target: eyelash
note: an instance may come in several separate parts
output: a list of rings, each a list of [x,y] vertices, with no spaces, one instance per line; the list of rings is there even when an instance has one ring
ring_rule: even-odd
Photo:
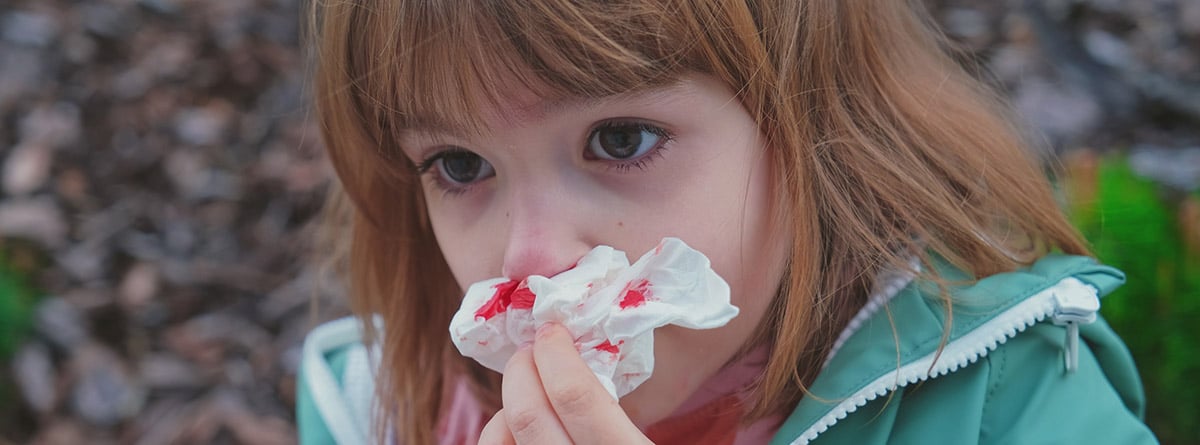
[[[472,188],[472,185],[464,186],[450,183],[436,171],[431,172],[437,161],[444,158],[448,155],[460,153],[472,153],[471,151],[460,147],[452,147],[439,151],[423,159],[416,167],[417,174],[421,176],[430,176],[435,188],[441,191],[444,196],[456,196],[464,194]]]
[[[661,138],[657,146],[652,148],[644,155],[634,160],[618,162],[608,161],[609,169],[624,173],[636,168],[643,171],[647,169],[652,162],[663,156],[662,152],[670,146],[674,139],[674,135],[664,128],[641,121],[630,121],[617,119],[602,122],[589,131],[584,143],[586,157],[588,143],[596,132],[609,129],[630,127],[639,131],[643,131],[657,135]]]
[[[584,140],[583,146],[586,159],[606,162],[609,170],[621,173],[626,173],[635,168],[644,172],[657,159],[662,157],[664,152],[674,140],[674,135],[664,128],[641,121],[615,119],[601,122],[590,130]],[[634,160],[617,162],[588,157],[588,143],[597,132],[607,129],[622,128],[630,127],[639,131],[645,131],[656,135],[661,138],[657,146],[652,148],[644,155]],[[460,147],[451,147],[426,157],[416,167],[416,172],[421,176],[430,175],[435,187],[442,192],[443,196],[458,196],[466,193],[474,188],[474,183],[465,186],[451,183],[435,171],[430,173],[437,161],[451,154],[460,153],[472,153],[471,151]]]

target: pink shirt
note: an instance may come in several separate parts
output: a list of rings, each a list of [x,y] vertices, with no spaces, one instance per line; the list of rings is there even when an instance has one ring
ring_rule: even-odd
[[[721,399],[734,394],[751,384],[763,372],[767,357],[767,347],[759,347],[746,356],[724,368],[708,380],[679,407],[665,422],[680,419],[700,410]],[[440,445],[476,445],[482,428],[488,419],[484,419],[481,406],[471,393],[468,384],[460,379],[450,398],[448,407],[439,422],[437,433]],[[737,430],[733,445],[765,444],[772,438],[784,419],[784,415],[775,415],[755,422]]]

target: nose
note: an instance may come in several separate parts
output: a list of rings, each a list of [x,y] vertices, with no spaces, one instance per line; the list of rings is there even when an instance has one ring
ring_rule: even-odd
[[[506,277],[513,279],[522,279],[532,275],[551,277],[571,268],[592,246],[588,244],[584,226],[574,220],[570,201],[555,199],[553,191],[541,190],[534,196],[528,194],[512,201],[507,214],[508,230],[501,273]]]

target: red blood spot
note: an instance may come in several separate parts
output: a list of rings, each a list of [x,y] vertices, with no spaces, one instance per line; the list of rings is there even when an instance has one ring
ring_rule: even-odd
[[[664,247],[664,243],[660,243],[656,246],[655,250],[655,254],[661,254],[662,251]]]
[[[592,349],[600,351],[608,352],[612,354],[620,354],[620,346],[623,345],[623,341],[619,341],[617,345],[613,345],[610,341],[607,340],[602,343],[598,345]]]
[[[511,294],[511,307],[515,309],[532,309],[536,296],[525,283],[517,287],[515,291]]]
[[[635,281],[631,281],[623,291],[623,296],[619,303],[620,309],[626,309],[643,305],[651,295],[649,289],[650,283],[645,279]]]
[[[506,311],[511,302],[511,297],[513,292],[521,282],[517,280],[510,280],[510,281],[498,284],[492,287],[497,290],[491,299],[490,299],[476,311],[475,315],[477,319],[482,318],[487,321],[496,315]]]

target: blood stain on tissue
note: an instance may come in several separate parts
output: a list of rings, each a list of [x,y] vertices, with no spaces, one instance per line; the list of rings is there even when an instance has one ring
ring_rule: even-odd
[[[602,343],[594,347],[593,349],[599,351],[607,352],[613,354],[620,354],[620,347],[625,342],[619,341],[617,345],[613,345],[610,341],[607,340]]]
[[[649,290],[650,284],[648,280],[641,279],[636,281],[632,281],[628,284],[623,292],[623,296],[619,303],[620,309],[626,309],[643,305],[651,295]]]
[[[522,284],[513,291],[511,295],[511,307],[515,309],[532,309],[536,296],[527,285]]]
[[[531,309],[535,296],[520,280],[511,280],[492,286],[496,291],[493,296],[478,309],[475,314],[476,318],[481,318],[488,320],[497,315],[506,311],[510,305],[514,308],[519,309]]]

